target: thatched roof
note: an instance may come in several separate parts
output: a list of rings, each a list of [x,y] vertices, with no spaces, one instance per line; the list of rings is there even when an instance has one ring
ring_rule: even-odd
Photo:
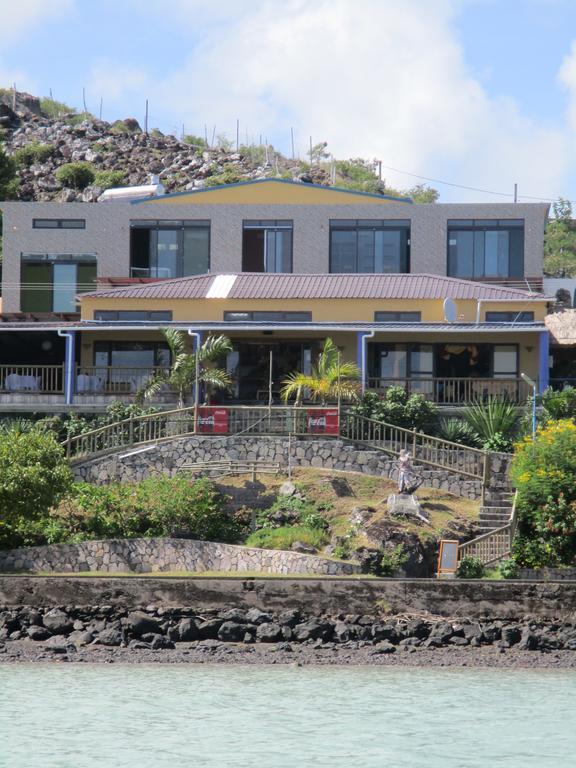
[[[564,346],[576,346],[576,309],[569,309],[548,315],[545,319],[545,324],[551,336],[551,340],[553,344]]]

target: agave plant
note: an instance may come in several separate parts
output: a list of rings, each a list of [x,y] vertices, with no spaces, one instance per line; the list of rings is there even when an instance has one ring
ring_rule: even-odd
[[[447,441],[471,447],[479,447],[481,443],[481,439],[472,426],[466,421],[454,417],[450,418],[444,418],[440,420],[437,430],[437,436]]]
[[[509,440],[515,435],[519,417],[518,410],[509,400],[493,397],[484,402],[476,402],[464,409],[464,419],[479,436],[483,444],[495,442],[496,438],[500,441],[504,438]]]
[[[329,400],[335,400],[339,397],[345,400],[355,400],[359,397],[360,383],[360,369],[353,363],[341,362],[339,351],[331,338],[327,338],[315,365],[310,374],[295,372],[286,377],[282,383],[281,395],[284,402],[294,398],[297,405],[301,404],[304,392],[307,391],[311,400],[318,401],[324,406]]]
[[[216,362],[224,355],[232,351],[232,344],[226,336],[208,336],[196,352],[189,352],[187,334],[183,331],[171,328],[167,328],[161,330],[170,349],[172,362],[169,370],[156,372],[139,393],[140,398],[149,399],[159,392],[167,385],[176,392],[178,400],[178,408],[184,408],[186,395],[191,392],[196,380],[196,362],[198,357],[198,381],[208,388],[225,389],[231,386],[231,378],[225,370],[217,367],[209,367],[205,364]]]

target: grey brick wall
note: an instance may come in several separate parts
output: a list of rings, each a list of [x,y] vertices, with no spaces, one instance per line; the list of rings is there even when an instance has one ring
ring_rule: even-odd
[[[332,218],[367,219],[374,218],[411,219],[411,271],[447,275],[447,219],[470,219],[523,218],[525,222],[525,275],[531,277],[542,276],[543,235],[548,208],[546,204],[446,204],[412,205],[388,203],[381,206],[370,204],[306,206],[248,205],[137,204],[121,203],[37,203],[12,202],[0,204],[4,214],[3,311],[19,311],[20,253],[97,253],[99,276],[126,276],[129,272],[129,233],[131,219],[209,219],[211,223],[211,272],[216,273],[241,271],[242,220],[247,219],[292,219],[294,223],[293,271],[303,273],[327,273],[329,269],[329,223]],[[86,230],[36,230],[32,228],[32,219],[53,217],[86,218]]]

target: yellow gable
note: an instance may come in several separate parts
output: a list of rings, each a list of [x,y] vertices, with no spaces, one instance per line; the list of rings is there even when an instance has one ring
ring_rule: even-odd
[[[379,205],[389,203],[410,204],[409,200],[309,184],[275,179],[225,185],[194,191],[169,195],[143,200],[142,203],[156,205],[227,204],[264,205],[268,204],[303,205],[372,204]]]

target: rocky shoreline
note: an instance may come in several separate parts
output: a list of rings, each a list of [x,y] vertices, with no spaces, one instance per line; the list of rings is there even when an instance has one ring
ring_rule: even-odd
[[[173,608],[141,605],[136,611],[101,604],[97,606],[64,606],[48,609],[25,606],[0,608],[0,663],[63,662],[108,663],[192,663],[361,665],[507,667],[576,668],[576,620],[545,621],[528,616],[513,620],[450,619],[428,616],[359,615],[311,616],[294,609],[272,614],[255,608],[204,611],[200,613],[189,607]]]

